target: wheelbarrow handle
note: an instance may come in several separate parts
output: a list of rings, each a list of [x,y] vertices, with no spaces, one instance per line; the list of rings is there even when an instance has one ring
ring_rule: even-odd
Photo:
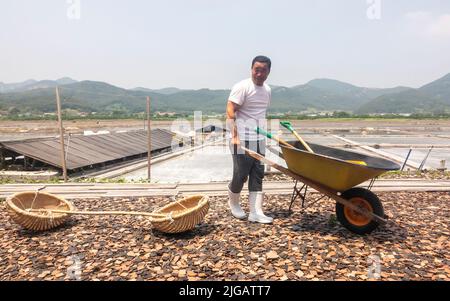
[[[286,146],[286,147],[293,148],[293,146],[288,143],[280,138],[276,136],[272,135],[274,134],[269,133],[258,127],[255,130],[257,133],[267,137],[267,138],[272,139],[276,141],[280,144],[282,144]]]

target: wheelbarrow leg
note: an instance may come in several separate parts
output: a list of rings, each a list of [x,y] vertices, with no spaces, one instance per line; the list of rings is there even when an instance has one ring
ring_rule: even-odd
[[[372,179],[371,180],[367,189],[370,190],[373,188],[375,181],[379,178],[377,177],[376,177]]]
[[[302,208],[304,207],[307,191],[308,186],[305,183],[299,190],[298,187],[298,180],[295,181],[295,187],[294,185],[293,191],[289,208],[289,213],[292,214],[292,207],[295,200],[299,197],[302,199]],[[303,196],[302,193],[303,189],[305,190]]]

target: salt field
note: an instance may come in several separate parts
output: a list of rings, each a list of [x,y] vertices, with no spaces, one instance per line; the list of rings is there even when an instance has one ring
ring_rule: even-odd
[[[203,183],[219,181],[225,181],[230,179],[232,174],[232,157],[230,151],[226,145],[214,145],[202,148],[181,156],[156,164],[152,166],[152,181],[163,183],[174,183],[178,182],[189,183]],[[147,167],[145,167],[120,177],[129,180],[147,179]],[[267,150],[267,157],[272,160],[275,160],[281,164],[285,163]]]
[[[307,142],[349,150],[373,156],[382,156],[392,160],[402,166],[411,147],[412,149],[406,169],[416,170],[426,158],[424,169],[431,169],[450,168],[450,122],[443,120],[427,120],[375,121],[371,120],[337,121],[323,121],[293,120],[292,123],[299,133]],[[160,160],[152,165],[152,181],[163,183],[183,182],[188,183],[203,183],[219,181],[227,181],[231,178],[232,168],[232,158],[227,146],[220,142],[216,145],[206,146],[169,159]],[[16,140],[49,136],[58,136],[53,122],[3,122],[0,132],[0,141]],[[138,120],[126,121],[88,121],[66,122],[67,133],[77,135],[87,131],[107,131],[112,133],[144,129],[144,123]],[[147,179],[147,167],[141,165],[120,174],[106,177],[123,178],[129,180]],[[285,129],[277,126],[277,122],[271,122],[271,126],[275,126],[271,132],[280,135],[283,139],[291,141],[296,138]],[[152,129],[159,128],[171,130],[173,125],[170,121],[152,122]],[[282,160],[268,150],[266,154],[268,158],[283,164]],[[429,147],[433,148],[428,157]]]
[[[450,139],[437,137],[429,134],[423,136],[413,135],[344,135],[310,134],[301,135],[307,142],[329,146],[348,149],[348,144],[336,137],[344,138],[362,146],[377,147],[373,148],[373,152],[353,145],[351,151],[358,152],[379,157],[378,150],[387,155],[392,155],[391,159],[402,166],[408,154],[410,146],[414,146],[409,157],[407,169],[413,166],[419,167],[427,156],[430,147],[434,146],[425,162],[423,169],[429,169],[448,168],[450,161]],[[157,182],[166,183],[180,182],[189,183],[204,183],[218,181],[227,181],[231,179],[232,173],[232,157],[226,145],[214,145],[199,149],[187,154],[156,164],[152,166],[152,180]],[[143,168],[127,174],[120,177],[130,180],[146,179],[147,168]],[[270,159],[284,165],[282,160],[268,150],[266,156]],[[292,136],[283,133],[283,138],[287,140],[293,140]]]

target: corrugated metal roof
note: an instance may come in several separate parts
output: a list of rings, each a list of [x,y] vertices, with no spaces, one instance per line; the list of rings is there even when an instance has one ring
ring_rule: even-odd
[[[66,134],[65,140],[65,144],[67,151],[66,165],[68,170],[71,170],[96,164],[104,163],[115,160],[147,153],[147,131],[135,131],[133,132],[115,133],[89,136],[73,135],[69,138]],[[62,169],[60,155],[60,145],[59,138],[40,138],[17,141],[1,142],[0,146],[6,149]],[[151,134],[152,152],[167,148],[179,143],[172,132],[162,129],[154,129]]]

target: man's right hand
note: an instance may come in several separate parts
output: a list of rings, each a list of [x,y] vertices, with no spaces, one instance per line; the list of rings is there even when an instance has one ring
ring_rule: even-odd
[[[241,150],[241,145],[239,137],[237,133],[235,134],[233,134],[231,140],[231,144],[232,148],[235,153],[233,154],[242,154],[243,152],[242,148]]]
[[[237,126],[236,122],[233,122],[232,127],[232,137],[231,141],[232,145],[237,145],[239,148],[240,144],[240,141],[238,133]]]
[[[238,136],[239,135],[236,135],[232,137],[231,142],[233,145],[237,145],[239,148],[240,144],[240,140]]]
[[[231,130],[232,137],[231,142],[232,145],[240,146],[240,139],[239,139],[237,127],[236,122],[236,111],[239,110],[240,106],[235,103],[231,101],[228,101],[227,106],[227,128]]]

